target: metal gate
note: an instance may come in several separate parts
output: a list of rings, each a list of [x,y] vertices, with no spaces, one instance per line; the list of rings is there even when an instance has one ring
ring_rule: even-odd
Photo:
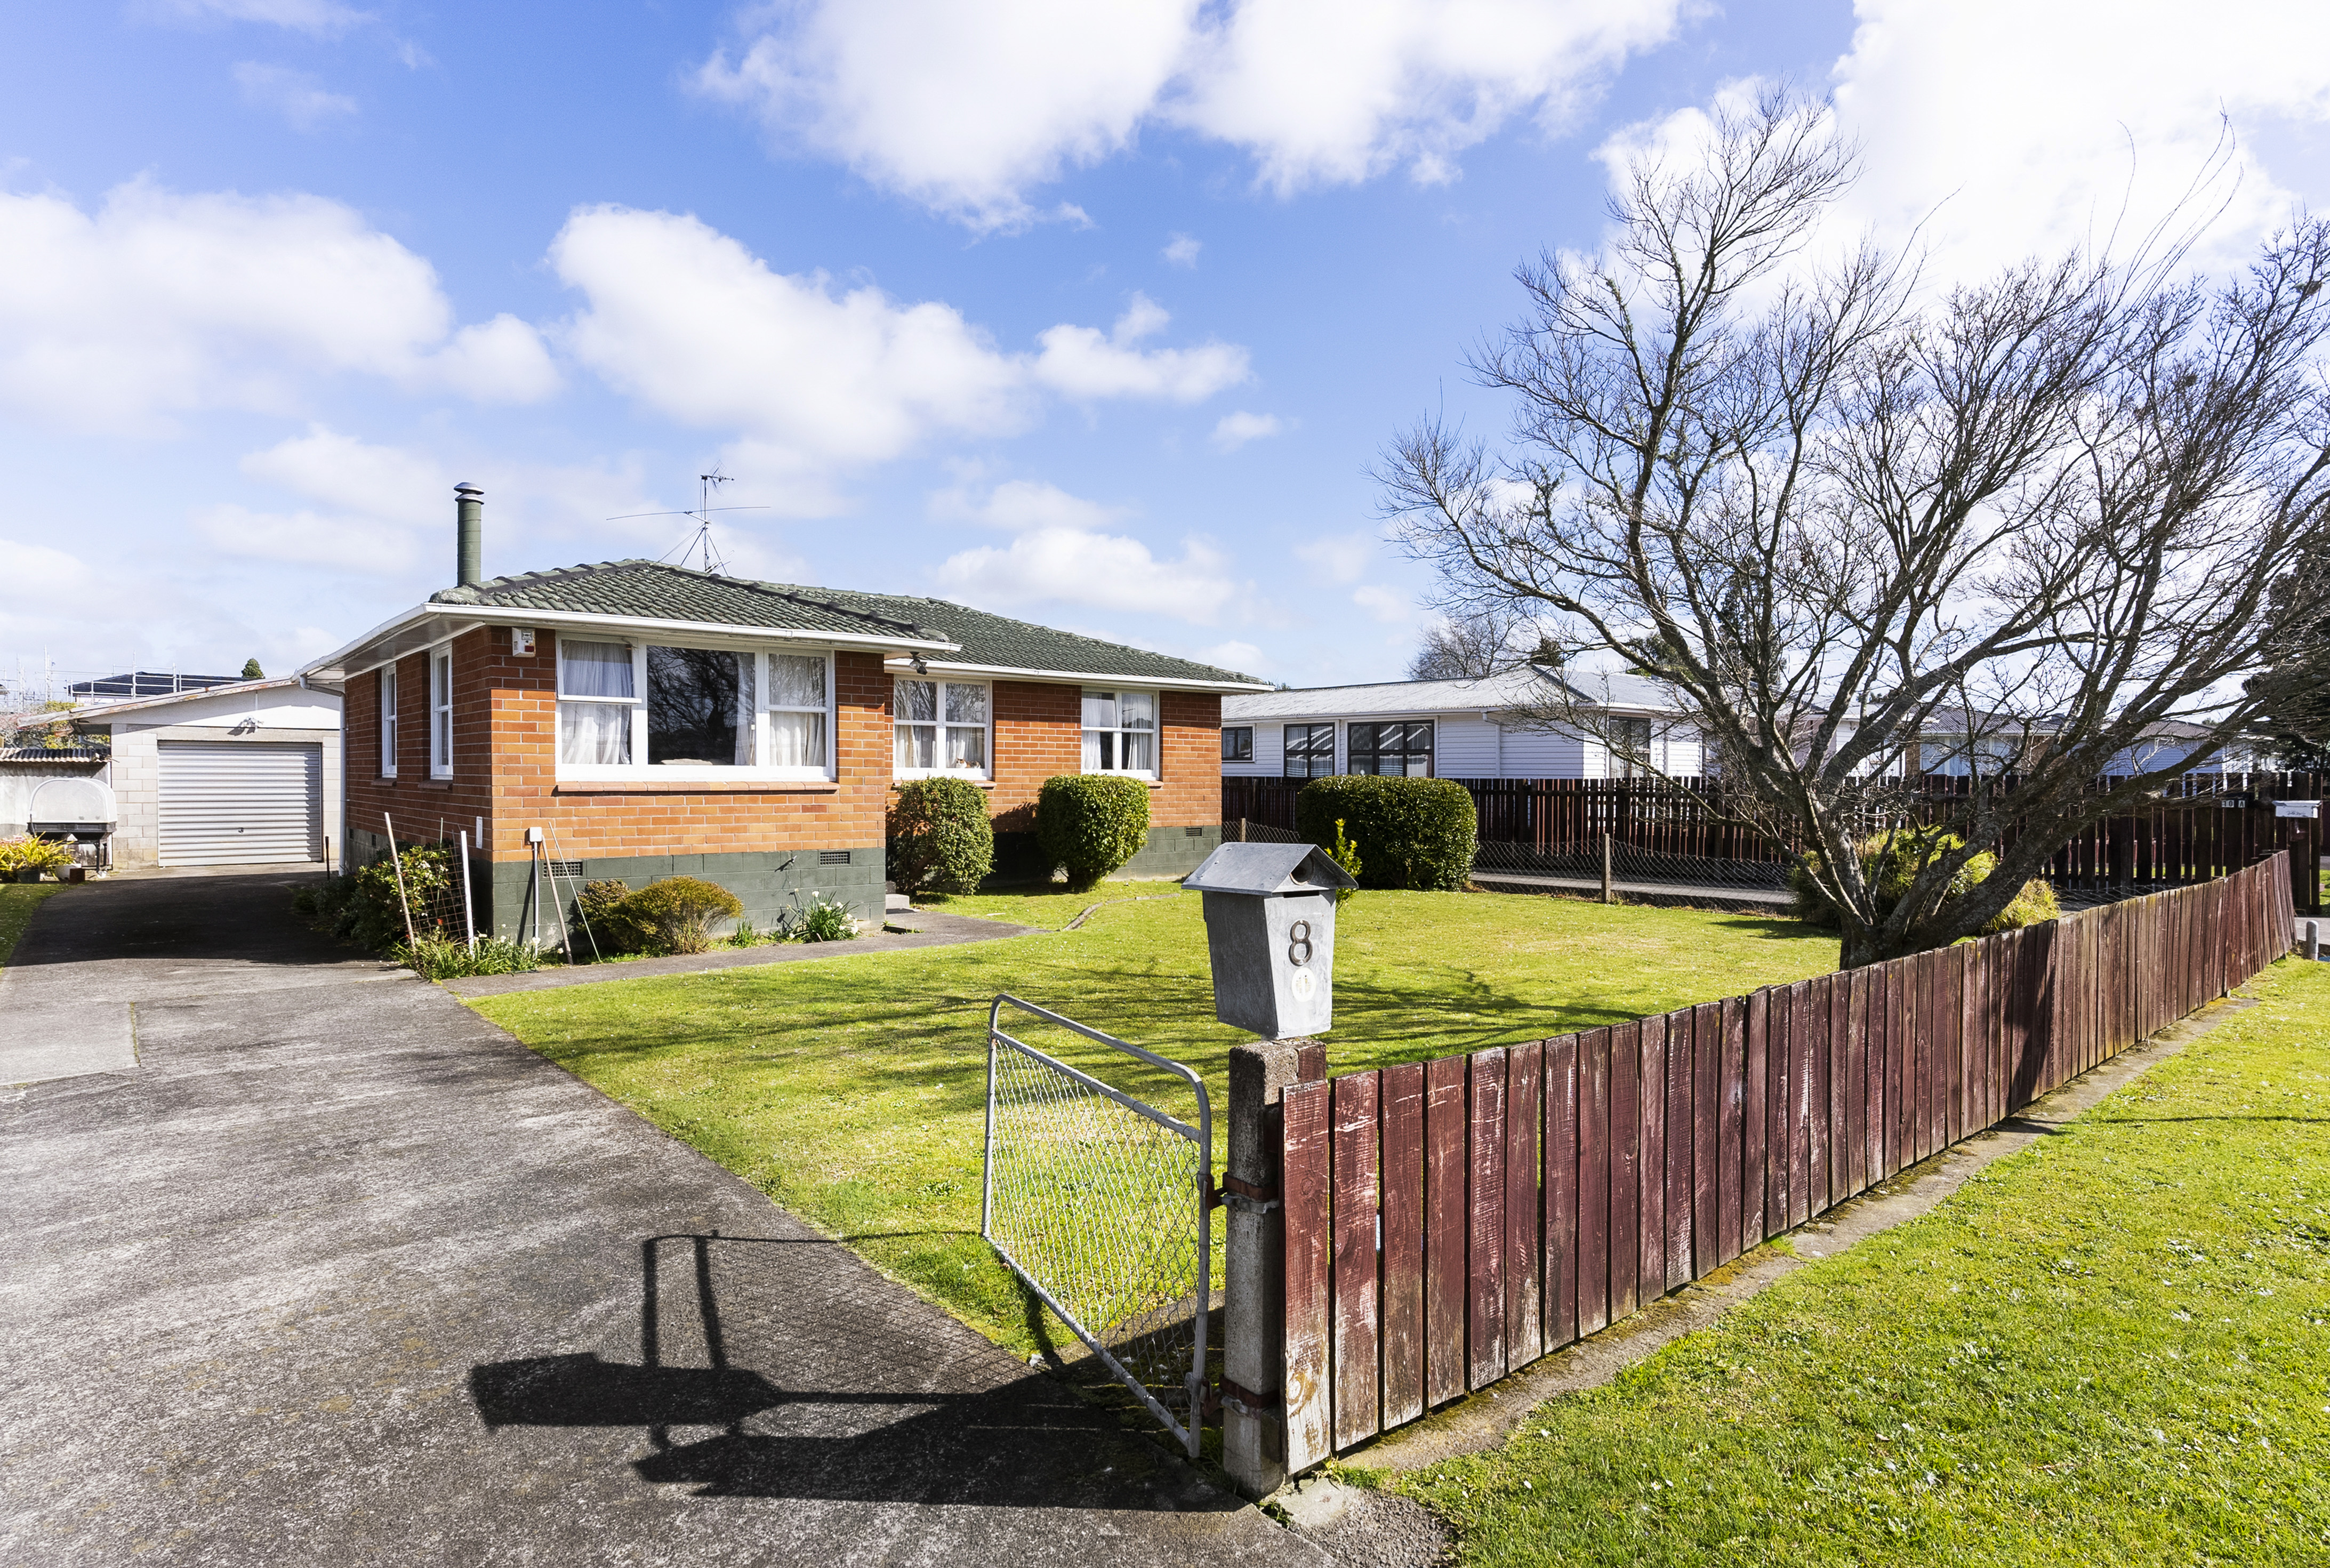
[[[1198,1455],[1206,1390],[1210,1286],[1211,1133],[1209,1100],[1201,1079],[1191,1069],[1007,994],[997,996],[990,1009],[982,1233],[1010,1268],[1182,1442],[1192,1457]],[[1179,1076],[1196,1095],[1198,1124],[1191,1126],[1007,1034],[999,1025],[1007,1006]]]

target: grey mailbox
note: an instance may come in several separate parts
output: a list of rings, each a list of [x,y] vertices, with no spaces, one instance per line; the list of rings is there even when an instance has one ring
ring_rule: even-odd
[[[1357,886],[1352,878],[1319,847],[1302,844],[1224,844],[1182,883],[1186,888],[1202,893],[1218,1020],[1271,1040],[1322,1033],[1331,1026],[1335,893]]]

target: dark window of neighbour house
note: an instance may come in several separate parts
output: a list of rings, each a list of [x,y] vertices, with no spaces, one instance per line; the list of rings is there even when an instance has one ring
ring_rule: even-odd
[[[1610,754],[1608,776],[1620,779],[1646,778],[1650,772],[1652,726],[1651,720],[1640,718],[1614,718],[1608,722],[1607,739]]]
[[[1350,726],[1349,770],[1351,773],[1392,776],[1425,777],[1433,776],[1434,727],[1431,721],[1401,721],[1376,723],[1354,723]]]
[[[1221,730],[1221,758],[1222,761],[1252,762],[1254,755],[1253,749],[1254,731],[1250,726],[1229,726]]]
[[[1283,776],[1292,778],[1314,778],[1329,776],[1335,772],[1335,726],[1331,723],[1292,724],[1284,727]]]
[[[709,649],[651,647],[647,650],[649,762],[733,765],[751,762],[751,719],[754,701],[751,687],[751,661],[732,652]]]

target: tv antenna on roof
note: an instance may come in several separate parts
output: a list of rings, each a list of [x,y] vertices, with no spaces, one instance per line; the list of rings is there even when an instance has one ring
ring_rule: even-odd
[[[685,516],[694,519],[697,527],[677,545],[676,564],[687,568],[691,556],[701,554],[702,571],[711,574],[726,575],[726,562],[718,553],[711,531],[711,514],[717,512],[771,509],[766,504],[713,507],[710,504],[715,486],[734,482],[734,477],[721,473],[716,465],[713,471],[698,475],[702,493],[699,508],[690,511],[642,513],[619,515],[606,520],[614,521],[653,516]],[[670,560],[669,553],[658,560]]]

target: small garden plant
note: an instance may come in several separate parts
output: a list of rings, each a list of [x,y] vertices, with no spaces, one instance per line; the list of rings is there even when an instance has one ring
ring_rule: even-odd
[[[1477,846],[1477,814],[1470,793],[1454,780],[1355,775],[1316,779],[1303,788],[1296,798],[1297,827],[1303,839],[1325,845],[1350,826],[1351,838],[1367,845],[1367,869],[1353,873],[1364,888],[1453,892],[1466,886]]]
[[[1149,825],[1149,789],[1141,779],[1113,776],[1064,775],[1047,779],[1040,788],[1036,811],[1037,835],[1047,875],[1054,869],[1065,869],[1071,888],[1087,889],[1130,861],[1146,845]]]
[[[959,893],[974,893],[994,867],[995,842],[985,792],[966,779],[942,777],[907,781],[897,786],[888,819],[887,875],[899,891],[911,896],[928,891]]]
[[[62,844],[29,836],[21,836],[0,841],[0,875],[13,879],[18,873],[27,871],[52,875],[61,874],[75,864],[72,855]]]
[[[1913,829],[1874,835],[1858,845],[1862,874],[1871,890],[1880,917],[1890,915],[1926,865],[1963,847],[1964,840],[1954,835]],[[2061,911],[2055,891],[2042,879],[2027,881],[2013,901],[1983,929],[1982,935],[1996,934],[2060,918]],[[1814,855],[1789,869],[1795,914],[1809,925],[1833,930],[1839,923],[1837,910],[1814,882],[1820,858]],[[1969,858],[1950,883],[1939,906],[1944,912],[1989,877],[1997,864],[1996,855],[1984,851]]]
[[[429,980],[533,972],[542,967],[543,954],[531,942],[490,936],[478,937],[473,949],[464,939],[429,934],[411,942],[399,942],[389,956]]]

